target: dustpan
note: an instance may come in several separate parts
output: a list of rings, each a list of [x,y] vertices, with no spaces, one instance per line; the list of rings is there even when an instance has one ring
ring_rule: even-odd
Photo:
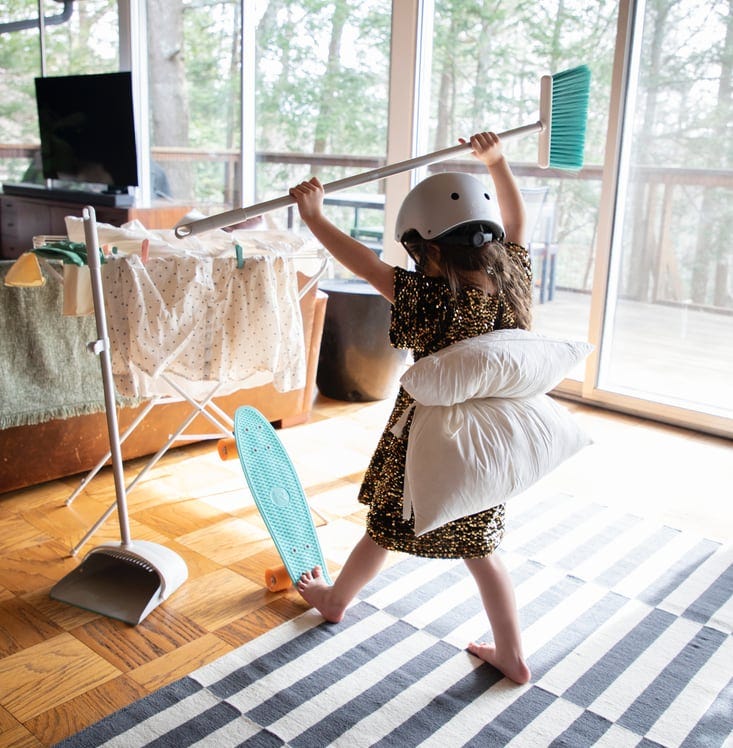
[[[101,545],[88,552],[78,567],[63,578],[52,588],[50,595],[54,599],[136,625],[183,584],[188,575],[186,564],[178,554],[159,544],[148,541],[131,541],[112,370],[101,278],[101,270],[95,211],[87,205],[84,210],[84,226],[98,339],[88,345],[90,350],[100,356],[108,430],[116,496],[116,505],[121,537],[120,543],[109,543]]]
[[[51,598],[134,625],[145,619],[149,613],[172,594],[188,578],[187,566],[180,556],[162,545],[147,541],[136,541],[127,545],[123,542],[119,544],[112,543],[101,545],[89,551],[79,566],[56,584],[51,591]]]

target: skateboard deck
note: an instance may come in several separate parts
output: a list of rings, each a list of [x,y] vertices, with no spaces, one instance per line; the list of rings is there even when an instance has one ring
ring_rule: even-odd
[[[311,513],[300,481],[289,457],[275,430],[259,411],[249,405],[236,409],[234,420],[234,435],[241,466],[254,500],[272,538],[291,582],[295,584],[302,574],[316,566],[320,566],[326,583],[331,583]],[[285,589],[277,570],[266,570],[266,584],[272,590]]]

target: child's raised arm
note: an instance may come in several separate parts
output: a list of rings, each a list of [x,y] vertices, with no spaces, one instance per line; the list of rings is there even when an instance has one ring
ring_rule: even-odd
[[[474,156],[486,165],[494,183],[505,234],[505,240],[524,246],[526,241],[525,232],[525,223],[526,219],[523,199],[509,166],[503,154],[500,138],[494,132],[484,132],[471,136],[470,141]]]
[[[296,201],[300,215],[317,240],[342,264],[356,275],[368,282],[392,304],[394,298],[394,268],[381,260],[372,250],[339,229],[325,217],[322,210],[324,194],[323,188],[318,178],[315,177],[292,188],[289,193]]]

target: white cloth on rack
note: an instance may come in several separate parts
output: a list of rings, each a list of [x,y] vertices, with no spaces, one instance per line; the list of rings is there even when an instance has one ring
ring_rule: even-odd
[[[305,382],[305,354],[296,275],[289,262],[281,257],[248,258],[240,269],[231,258],[160,257],[150,258],[145,266],[137,255],[111,259],[102,268],[112,361],[117,389],[122,395],[144,397],[175,393],[160,375],[166,375],[181,382],[186,392],[196,396],[210,391],[212,382],[223,383],[218,394],[269,383],[281,392],[303,387]]]
[[[292,261],[304,245],[303,239],[288,231],[213,231],[179,240],[172,230],[148,230],[136,220],[119,227],[98,223],[98,242],[108,255],[102,273],[115,386],[120,394],[131,397],[148,397],[179,394],[166,380],[173,381],[192,397],[204,398],[218,382],[218,395],[270,383],[281,392],[305,387],[306,359],[296,269]],[[66,217],[67,236],[74,241],[84,241],[82,218]],[[237,248],[244,262],[238,267]],[[142,257],[144,245],[148,256],[146,263]]]

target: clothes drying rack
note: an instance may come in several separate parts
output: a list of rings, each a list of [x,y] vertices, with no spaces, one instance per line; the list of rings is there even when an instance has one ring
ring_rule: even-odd
[[[199,441],[232,437],[234,425],[232,418],[212,400],[222,388],[222,382],[211,382],[211,387],[195,397],[165,372],[158,377],[174,394],[155,395],[149,399],[140,412],[122,434],[116,427],[110,435],[110,449],[82,479],[80,483],[65,501],[66,506],[70,506],[120,448],[127,439],[140,425],[155,406],[160,404],[187,402],[191,408],[176,430],[169,437],[165,443],[140,469],[124,487],[125,497],[175,444],[185,441]],[[298,300],[302,299],[322,278],[328,266],[329,257],[323,248],[301,250],[291,255],[276,255],[292,261],[319,261],[317,269],[298,291]],[[119,501],[114,501],[92,525],[71,551],[75,557],[81,549],[109,518],[118,506]],[[199,415],[205,417],[216,429],[215,433],[191,434],[186,431]],[[95,315],[107,314],[102,298],[99,304],[95,304]],[[238,254],[236,264],[241,267],[241,258]]]

